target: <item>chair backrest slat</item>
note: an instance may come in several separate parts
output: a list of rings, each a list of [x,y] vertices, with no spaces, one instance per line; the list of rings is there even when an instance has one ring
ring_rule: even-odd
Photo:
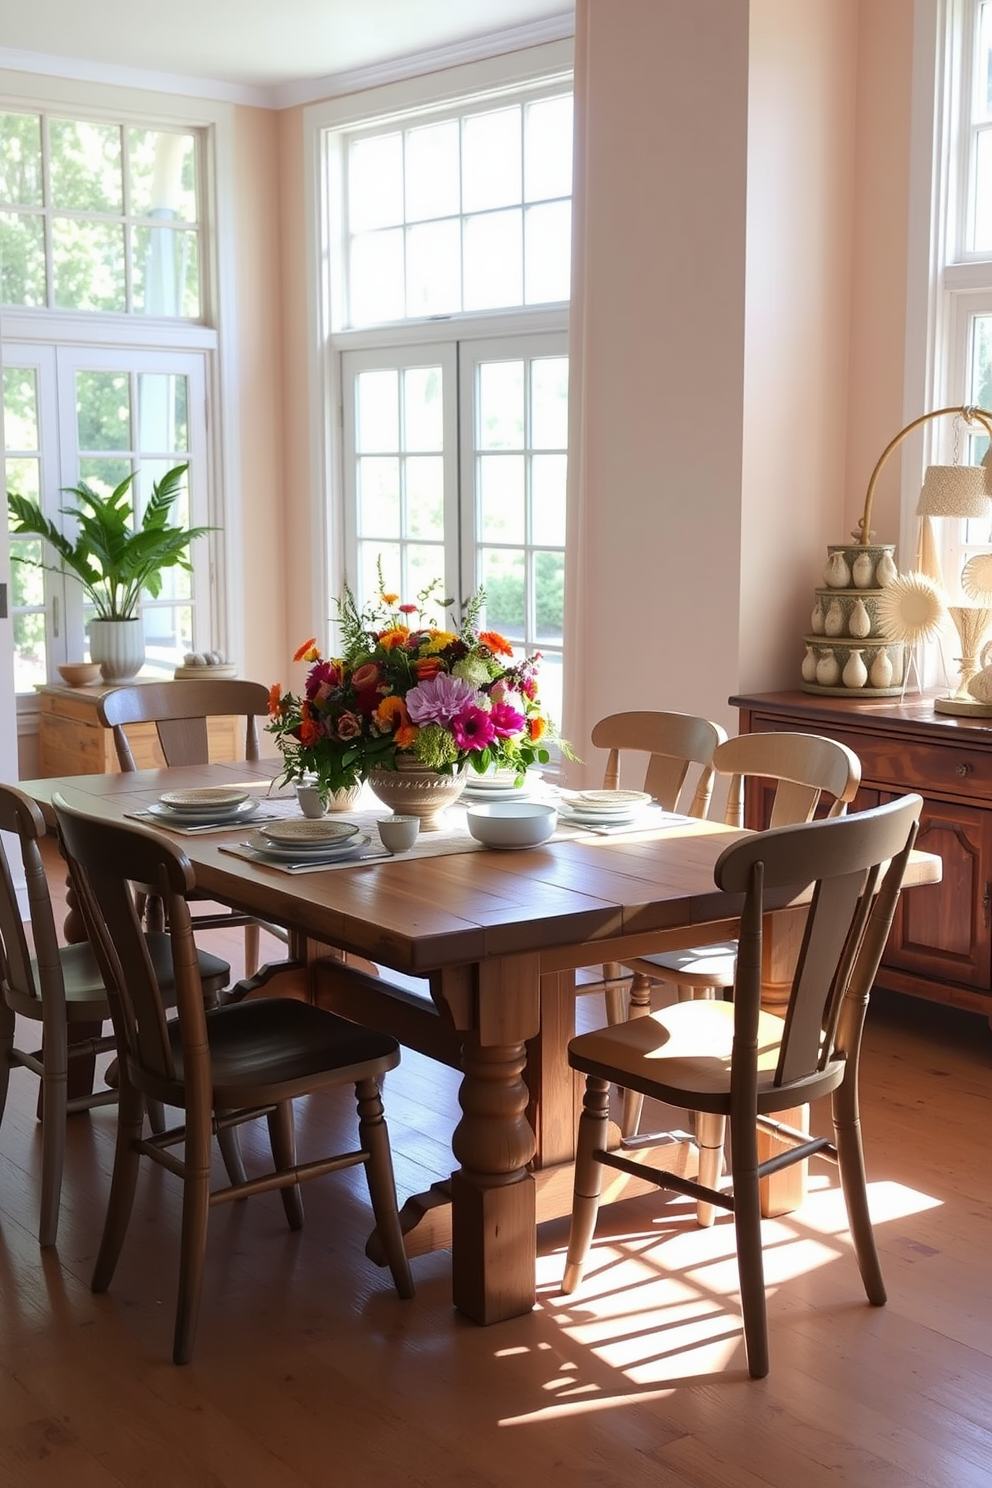
[[[859,758],[846,745],[826,737],[796,733],[756,733],[737,736],[719,745],[712,758],[716,773],[730,777],[725,822],[736,827],[744,826],[744,791],[747,778],[775,781],[776,787],[768,825],[775,828],[811,820],[824,794],[831,798],[828,816],[843,815],[860,787],[861,769]]]
[[[622,758],[634,754],[647,756],[643,778],[624,782],[634,788],[643,788],[666,810],[680,810],[684,790],[691,766],[699,766],[699,773],[687,814],[704,819],[708,811],[713,787],[712,759],[715,749],[727,736],[719,725],[697,716],[669,712],[634,711],[611,715],[597,722],[592,731],[591,740],[595,747],[609,750],[603,781],[604,788],[615,789],[621,785]]]
[[[30,947],[15,886],[15,876],[0,840],[0,974],[13,995],[35,1002],[50,988],[55,997],[64,996],[57,933],[47,877],[38,843],[46,832],[44,819],[36,804],[13,786],[0,785],[0,830],[10,833],[18,839],[24,874],[29,918],[39,976],[35,977]]]
[[[111,728],[121,770],[128,773],[136,768],[126,731],[128,725],[154,721],[166,763],[170,766],[206,764],[209,759],[209,732],[206,720],[213,717],[245,716],[245,759],[259,759],[258,717],[267,717],[269,691],[263,684],[239,679],[221,678],[214,681],[197,679],[123,686],[107,693],[98,701],[98,716],[105,727]]]
[[[166,1082],[176,1077],[167,1028],[167,1012],[135,906],[132,884],[149,885],[161,896],[166,908],[171,942],[176,1008],[190,1017],[195,1031],[203,1017],[202,984],[185,896],[194,886],[193,869],[179,847],[136,825],[100,821],[74,808],[65,796],[57,792],[53,797],[60,835],[82,916],[106,985],[118,1047],[145,1071]]]
[[[714,878],[719,888],[745,894],[735,987],[734,1075],[751,1060],[762,989],[762,928],[764,912],[794,897],[802,889],[815,885],[790,992],[776,1078],[781,1085],[811,1076],[839,1054],[857,1046],[864,1010],[891,924],[903,876],[916,835],[923,799],[912,794],[863,813],[758,833],[728,848],[717,862]]]

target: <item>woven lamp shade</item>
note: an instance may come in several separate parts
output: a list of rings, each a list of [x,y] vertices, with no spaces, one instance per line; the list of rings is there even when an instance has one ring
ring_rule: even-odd
[[[980,518],[992,515],[992,500],[987,483],[988,469],[982,466],[928,466],[917,508],[917,515],[924,516],[967,518]]]

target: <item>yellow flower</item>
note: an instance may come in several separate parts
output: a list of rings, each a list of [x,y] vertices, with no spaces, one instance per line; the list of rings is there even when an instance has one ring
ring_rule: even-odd
[[[457,634],[445,631],[433,630],[428,641],[422,647],[426,655],[442,651],[458,639]]]
[[[297,650],[294,654],[293,661],[296,662],[303,660],[308,661],[320,660],[320,653],[316,646],[316,637],[311,637],[301,646]]]

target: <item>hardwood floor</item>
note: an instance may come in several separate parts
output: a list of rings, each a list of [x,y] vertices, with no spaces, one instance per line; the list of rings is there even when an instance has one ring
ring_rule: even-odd
[[[834,1169],[814,1163],[810,1196],[798,1213],[765,1224],[772,1373],[760,1383],[747,1378],[739,1320],[732,1220],[698,1231],[686,1202],[638,1200],[604,1209],[588,1279],[573,1297],[558,1295],[567,1226],[558,1221],[540,1233],[539,1304],[531,1315],[482,1330],[452,1312],[447,1254],[415,1259],[416,1298],[404,1303],[362,1253],[370,1219],[362,1174],[349,1172],[306,1187],[306,1227],[289,1232],[276,1194],[213,1211],[206,1294],[192,1366],[170,1364],[178,1218],[177,1183],[161,1170],[143,1170],[130,1234],[110,1292],[97,1298],[88,1290],[112,1159],[114,1107],[71,1118],[58,1250],[39,1252],[36,1239],[40,1139],[32,1077],[15,1071],[0,1136],[0,1485],[4,1488],[305,1488],[367,1483],[393,1488],[664,1484],[711,1488],[851,1486],[985,1488],[992,1484],[992,1318],[989,1133],[992,1126],[992,1035],[979,1017],[880,993],[873,1002],[866,1039],[863,1111],[872,1198],[890,1299],[884,1310],[866,1304],[852,1256]],[[385,1095],[401,1199],[447,1170],[449,1134],[458,1114],[454,1073],[407,1052]],[[344,1096],[300,1103],[300,1152],[329,1128],[351,1127],[351,1102]],[[203,940],[236,963],[241,932]],[[603,1019],[599,997],[578,1000],[583,1026]],[[248,1162],[263,1142],[245,1141]]]

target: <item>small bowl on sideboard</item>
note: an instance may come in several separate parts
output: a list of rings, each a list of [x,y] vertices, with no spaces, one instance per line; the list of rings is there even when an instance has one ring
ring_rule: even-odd
[[[91,662],[59,665],[58,670],[60,675],[67,686],[74,687],[88,686],[101,680],[102,676],[100,664]]]

